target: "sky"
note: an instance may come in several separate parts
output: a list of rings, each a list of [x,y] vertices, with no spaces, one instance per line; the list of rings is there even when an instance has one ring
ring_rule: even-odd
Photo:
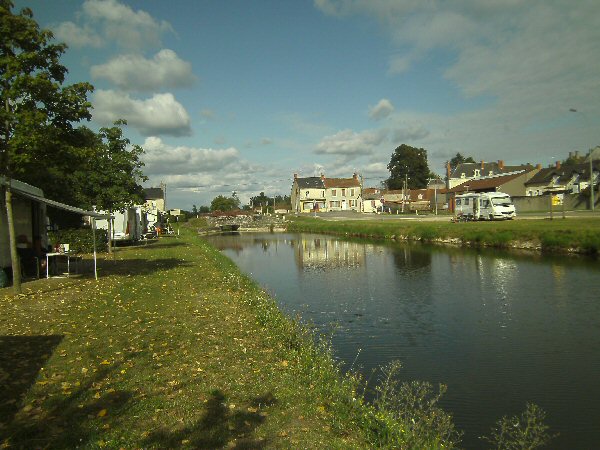
[[[234,190],[244,205],[254,194],[290,195],[293,176],[351,177],[355,171],[363,177],[364,186],[376,186],[390,175],[387,166],[394,151],[401,143],[427,150],[429,169],[443,177],[446,162],[458,152],[485,161],[505,160],[505,164],[539,163],[545,166],[566,158],[571,151],[583,153],[600,144],[600,3],[596,0],[193,0],[150,1],[118,0],[15,0],[15,10],[29,6],[41,27],[52,30],[57,40],[69,46],[61,61],[69,70],[67,83],[90,81],[94,86],[92,120],[87,126],[97,130],[123,117],[128,123],[124,133],[132,143],[143,147],[147,187],[167,184],[167,207],[190,210],[207,204],[218,195],[231,196]]]

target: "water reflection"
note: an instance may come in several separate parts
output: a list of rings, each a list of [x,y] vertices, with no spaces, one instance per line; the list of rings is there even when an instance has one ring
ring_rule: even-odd
[[[303,237],[296,241],[289,241],[294,248],[295,258],[299,269],[318,269],[325,270],[343,267],[353,268],[354,267],[365,266],[366,252],[365,246],[357,243],[322,237]]]
[[[600,264],[587,260],[509,255],[498,252],[340,240],[326,236],[290,234],[264,234],[219,237],[209,239],[274,295],[283,309],[293,315],[297,314],[326,332],[335,326],[332,342],[337,357],[349,365],[355,360],[365,373],[394,359],[402,360],[405,378],[447,383],[449,389],[442,405],[454,414],[457,426],[466,431],[464,446],[471,449],[482,446],[477,436],[485,434],[499,416],[518,414],[528,401],[537,403],[548,412],[548,421],[554,431],[562,434],[553,444],[553,448],[593,448],[600,439],[600,407],[600,388],[595,375],[600,372],[600,303],[597,299],[600,288]]]

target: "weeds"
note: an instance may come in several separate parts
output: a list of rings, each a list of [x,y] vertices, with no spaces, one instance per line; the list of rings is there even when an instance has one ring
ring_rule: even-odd
[[[491,444],[493,449],[502,450],[531,450],[542,447],[548,444],[554,436],[548,433],[549,427],[544,423],[545,413],[540,407],[534,404],[527,404],[525,411],[520,416],[504,417],[498,421],[492,431],[490,436],[482,438]]]
[[[419,381],[403,382],[399,381],[400,363],[396,361],[389,364],[381,369],[382,376],[378,384],[375,388],[376,397],[373,403],[373,422],[369,426],[372,445],[381,448],[454,448],[459,444],[461,433],[455,429],[451,415],[440,408],[438,402],[447,389],[444,385],[440,385],[436,393],[431,384]]]

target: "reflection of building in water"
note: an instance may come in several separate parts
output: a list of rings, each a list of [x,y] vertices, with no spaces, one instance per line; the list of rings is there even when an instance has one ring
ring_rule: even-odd
[[[299,268],[325,268],[356,267],[364,265],[366,257],[366,249],[364,244],[342,241],[334,239],[320,237],[316,238],[307,237],[299,239],[295,243],[295,258]]]

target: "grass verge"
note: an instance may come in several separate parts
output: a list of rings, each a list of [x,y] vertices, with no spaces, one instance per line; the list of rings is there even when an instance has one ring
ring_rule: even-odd
[[[516,220],[510,221],[453,223],[449,221],[435,222],[365,220],[329,221],[306,217],[297,217],[292,219],[288,227],[288,231],[324,233],[361,237],[419,240],[426,242],[449,241],[466,245],[505,248],[540,248],[544,251],[573,252],[597,255],[600,251],[600,220],[593,218],[573,218],[550,220],[544,219]]]
[[[272,299],[229,260],[185,228],[179,238],[166,238],[147,246],[118,249],[113,259],[100,260],[100,278],[97,282],[89,275],[63,279],[38,280],[24,285],[25,294],[14,298],[9,289],[0,290],[0,447],[5,448],[287,448],[452,447],[459,440],[450,419],[432,402],[412,408],[409,415],[387,408],[430,393],[429,387],[417,386],[391,403],[382,398],[372,406],[362,400],[358,376],[341,374],[326,345],[281,312]]]

